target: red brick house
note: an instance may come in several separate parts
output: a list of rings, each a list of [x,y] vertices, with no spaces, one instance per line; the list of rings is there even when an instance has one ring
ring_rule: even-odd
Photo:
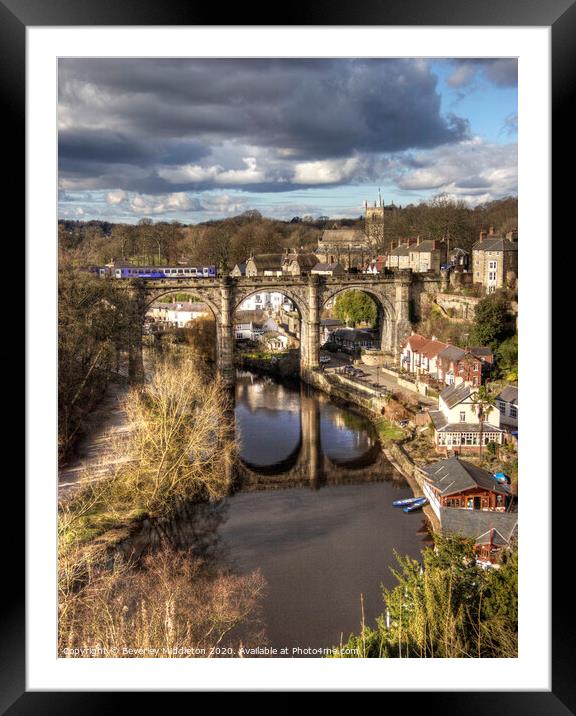
[[[447,385],[458,384],[462,382],[467,382],[474,386],[481,385],[490,371],[493,358],[490,348],[472,348],[464,349],[451,345],[449,345],[438,354],[437,365],[438,380]]]

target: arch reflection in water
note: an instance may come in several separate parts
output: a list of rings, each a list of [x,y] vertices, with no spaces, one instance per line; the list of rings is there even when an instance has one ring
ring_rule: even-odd
[[[285,386],[247,372],[237,374],[235,416],[237,433],[240,443],[240,459],[236,467],[237,481],[241,489],[261,489],[267,486],[282,486],[309,485],[315,489],[327,484],[380,481],[400,478],[382,453],[375,429],[368,419],[332,404],[326,396],[303,384],[296,386]]]

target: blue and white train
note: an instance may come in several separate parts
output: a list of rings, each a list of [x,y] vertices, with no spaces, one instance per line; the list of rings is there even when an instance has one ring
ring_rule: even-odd
[[[215,278],[217,274],[216,266],[182,267],[155,267],[92,267],[90,271],[97,274],[101,277],[105,277],[110,276],[117,279],[173,279],[196,278]]]

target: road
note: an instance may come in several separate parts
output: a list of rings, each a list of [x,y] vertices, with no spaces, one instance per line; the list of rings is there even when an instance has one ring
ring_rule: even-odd
[[[358,381],[359,385],[366,384],[370,384],[376,387],[381,387],[394,393],[399,393],[408,398],[414,398],[415,395],[421,404],[432,407],[437,407],[437,399],[424,396],[399,386],[396,377],[385,373],[382,369],[377,366],[368,366],[363,364],[357,367],[365,374],[362,380],[349,376],[350,379]],[[330,363],[323,364],[325,370],[329,373],[342,366],[353,363],[353,359],[346,354],[340,353],[337,354],[326,351],[321,351],[321,355],[328,355],[331,359]]]

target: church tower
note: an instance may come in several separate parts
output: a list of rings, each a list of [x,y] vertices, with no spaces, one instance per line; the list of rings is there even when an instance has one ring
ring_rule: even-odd
[[[365,202],[365,230],[370,246],[377,249],[382,250],[384,246],[384,206],[379,190],[379,195],[378,202],[375,201],[373,206],[368,206],[368,202]]]

